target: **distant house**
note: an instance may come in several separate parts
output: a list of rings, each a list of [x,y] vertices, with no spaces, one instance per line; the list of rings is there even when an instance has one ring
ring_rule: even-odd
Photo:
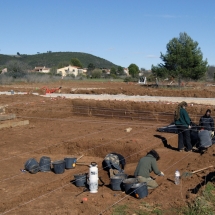
[[[83,68],[82,70],[82,74],[86,75],[87,73],[87,68]]]
[[[131,76],[129,74],[129,72],[128,68],[124,68],[124,72],[127,76]]]
[[[32,70],[30,71],[33,72],[45,73],[49,73],[51,68],[46,68],[45,66],[43,67],[36,67]]]
[[[110,69],[102,68],[101,69],[102,73],[108,75],[110,75]]]
[[[2,74],[7,73],[7,68],[6,68],[2,69],[1,75]]]
[[[76,76],[84,73],[85,71],[86,70],[79,68],[81,67],[77,67],[75,66],[69,65],[69,66],[58,69],[57,70],[57,74],[61,74],[62,76],[73,75],[76,77]]]

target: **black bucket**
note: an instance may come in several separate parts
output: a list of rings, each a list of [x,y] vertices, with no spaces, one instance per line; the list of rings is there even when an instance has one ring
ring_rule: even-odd
[[[40,169],[39,167],[39,163],[33,158],[30,158],[32,159],[27,160],[25,164],[25,170],[26,170],[33,174],[37,173]]]
[[[110,185],[111,183],[111,189],[115,191],[120,191],[121,189],[122,191],[121,186],[123,180],[122,177],[118,176],[114,175],[116,176],[111,177],[110,180],[111,180]]]
[[[141,199],[147,196],[148,196],[148,194],[147,183],[143,182],[144,183],[138,183],[134,184],[131,186],[131,190],[132,194],[134,194],[135,197],[139,199]]]
[[[59,161],[55,161],[52,163],[54,170],[55,174],[60,174],[64,173],[65,169],[65,161],[63,160],[57,160]]]
[[[137,183],[137,178],[127,178],[129,179],[124,179],[122,183],[122,186],[126,194],[130,194],[132,192],[131,188],[133,184]]]
[[[77,158],[71,158],[73,157],[69,158],[71,157],[68,157],[64,158],[64,159],[66,163],[65,162],[65,167],[66,169],[70,169],[75,168],[75,164],[77,160]]]
[[[40,171],[43,172],[49,172],[51,169],[51,161],[50,157],[48,157],[44,156],[40,158],[39,167],[40,165]]]
[[[125,179],[127,179],[128,175],[124,173],[119,173],[115,174],[115,176],[119,176],[120,177],[124,180]]]
[[[87,174],[76,174],[78,175],[74,175],[75,181],[75,185],[78,187],[82,187],[86,186],[87,182]]]

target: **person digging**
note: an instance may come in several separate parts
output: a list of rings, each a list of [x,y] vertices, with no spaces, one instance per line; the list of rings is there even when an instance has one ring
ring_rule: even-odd
[[[154,189],[159,186],[158,185],[156,181],[152,178],[150,177],[150,173],[153,171],[156,175],[160,176],[164,176],[164,173],[159,170],[157,164],[157,162],[160,158],[159,154],[154,150],[151,150],[151,151],[147,153],[147,155],[143,157],[139,160],[138,164],[134,173],[134,175],[138,180],[139,183],[146,182],[147,184],[147,188],[150,189]]]
[[[125,164],[126,164],[125,158],[120,154],[116,153],[111,153],[106,155],[102,164],[103,164],[103,168],[108,171],[109,171],[109,176],[111,177],[117,174],[118,173],[124,173]]]

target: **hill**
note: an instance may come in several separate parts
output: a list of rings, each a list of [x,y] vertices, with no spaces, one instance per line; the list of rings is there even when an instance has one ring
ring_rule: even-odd
[[[117,67],[117,65],[116,65],[111,62],[99,57],[90,54],[78,52],[51,52],[49,53],[44,53],[33,55],[15,55],[13,56],[0,54],[0,67],[2,67],[6,65],[8,61],[13,60],[18,60],[23,62],[27,64],[31,67],[33,68],[36,66],[44,66],[52,68],[52,67],[56,67],[61,63],[66,62],[70,62],[72,58],[76,58],[79,59],[83,66],[83,67],[87,68],[90,63],[94,64],[97,68],[106,68]]]

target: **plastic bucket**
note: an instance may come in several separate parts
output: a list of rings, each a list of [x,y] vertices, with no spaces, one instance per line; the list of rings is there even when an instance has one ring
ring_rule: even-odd
[[[114,176],[110,178],[111,182],[110,181],[111,187],[111,189],[117,191],[123,190],[121,188],[122,181],[123,181],[122,177],[118,176],[114,175],[116,176]]]
[[[131,188],[133,184],[137,183],[137,178],[127,178],[129,179],[124,179],[122,183],[122,186],[126,194],[130,194],[132,192]]]
[[[52,163],[54,170],[55,174],[60,174],[64,173],[65,169],[65,161],[63,160],[57,160],[59,161],[55,161]]]
[[[134,194],[135,197],[139,199],[141,199],[147,196],[148,194],[147,183],[143,182],[144,183],[138,183],[134,184],[131,186],[131,190],[132,194]]]
[[[50,157],[48,157],[44,156],[40,158],[39,167],[40,165],[40,171],[43,172],[49,172],[51,169],[51,161]]]
[[[77,158],[67,157],[65,158],[64,159],[66,163],[65,162],[65,167],[66,169],[70,169],[75,168],[75,164],[77,160]]]
[[[79,175],[74,175],[75,181],[75,185],[78,187],[82,187],[86,186],[87,182],[87,175],[85,174],[77,174]]]
[[[128,175],[124,173],[118,173],[114,175],[117,176],[121,177],[121,179],[127,179]]]
[[[39,163],[33,158],[30,158],[32,159],[27,160],[25,164],[25,170],[26,170],[33,174],[37,173],[40,169],[39,167]]]

